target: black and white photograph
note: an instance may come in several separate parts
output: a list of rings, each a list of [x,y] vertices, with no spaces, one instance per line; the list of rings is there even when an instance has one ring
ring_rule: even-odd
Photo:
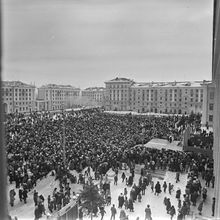
[[[1,0],[1,40],[0,91],[0,219],[5,220],[220,220],[220,0]]]

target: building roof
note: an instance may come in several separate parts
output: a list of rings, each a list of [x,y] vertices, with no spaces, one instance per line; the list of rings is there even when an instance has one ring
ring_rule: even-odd
[[[80,90],[80,88],[77,88],[70,85],[64,85],[50,84],[46,84],[48,85],[44,85],[39,88],[46,88],[50,89],[48,88],[55,89],[73,89]]]
[[[89,87],[83,90],[84,91],[105,91],[105,88],[103,87]]]
[[[117,77],[116,78],[105,82],[106,83],[119,82],[131,82],[132,84],[133,80],[127,78],[123,78]]]
[[[35,88],[35,86],[33,85],[24,83],[20,81],[2,81],[2,86],[5,87],[22,87],[20,88],[24,87]]]
[[[159,87],[165,87],[169,88],[174,87],[201,87],[205,84],[209,82],[207,81],[206,80],[204,84],[204,81],[191,81],[179,82],[173,81],[175,82],[156,82],[140,83],[134,83],[132,86],[132,88],[142,88]]]

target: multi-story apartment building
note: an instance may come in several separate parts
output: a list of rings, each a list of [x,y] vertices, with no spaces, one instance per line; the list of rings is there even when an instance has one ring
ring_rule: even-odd
[[[204,85],[205,88],[204,91],[203,113],[202,116],[202,125],[207,125],[213,127],[213,123],[214,109],[214,104],[215,88],[213,83],[210,82]]]
[[[88,103],[89,103],[102,106],[104,103],[105,92],[105,88],[103,87],[90,87],[88,88],[87,88],[83,90],[82,89],[81,95],[83,100],[84,99],[88,101]]]
[[[116,79],[106,82],[106,97],[108,98],[108,102],[105,106],[107,110],[125,110],[134,111],[142,113],[147,112],[161,113],[178,114],[190,114],[191,112],[198,113],[202,112],[203,103],[204,81],[190,82],[159,82],[141,83],[137,83],[132,80],[127,79],[123,78],[116,78]],[[120,86],[126,82],[126,89]]]
[[[75,101],[80,95],[80,89],[78,88],[73,87],[69,85],[64,85],[48,84],[38,88],[38,94],[37,101],[44,101],[47,103],[46,106],[48,105],[48,109],[45,110],[57,110],[71,108]]]
[[[26,84],[22,82],[18,81],[3,81],[2,84],[2,93],[4,112],[7,113],[13,113],[17,112],[22,113],[29,112],[33,110],[35,110],[35,86],[33,85]]]
[[[130,110],[130,99],[131,85],[134,84],[134,81],[129,79],[123,78],[117,78],[119,77],[116,78],[105,82],[106,86],[105,101],[105,106],[106,110],[122,110],[120,111],[126,110]]]

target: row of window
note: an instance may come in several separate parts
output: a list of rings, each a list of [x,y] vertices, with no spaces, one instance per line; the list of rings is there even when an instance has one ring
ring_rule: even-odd
[[[154,102],[153,101],[157,102],[158,100],[155,98],[154,100],[152,96],[150,99],[148,95],[147,97],[142,97],[142,98],[141,100],[139,96],[136,100],[136,97],[130,98],[129,100],[133,100],[134,101],[139,100],[146,101],[144,100],[150,101]],[[122,95],[119,99],[119,96],[114,96],[110,95],[110,100],[120,100],[118,101],[128,100],[127,98],[128,97],[122,97]],[[203,102],[203,101],[202,97],[199,101],[198,98],[194,99],[192,99],[194,98],[188,99],[185,97],[185,101],[192,102]],[[172,97],[168,98],[170,99],[165,98],[164,101],[168,101],[171,102],[169,101],[175,102],[173,101],[177,102],[181,102],[184,100],[180,99],[178,100]],[[162,100],[161,98],[160,100]]]
[[[168,89],[164,90],[159,90],[161,95],[163,93],[167,94],[168,92],[171,93],[178,93],[179,91],[180,95],[183,91],[183,89],[171,89],[167,90]],[[132,92],[142,93],[140,92],[145,93],[156,93],[158,92],[157,88],[156,90],[154,89],[148,90],[150,89],[142,90],[144,89],[140,90],[142,89],[138,89],[136,90],[131,90],[131,92],[134,91]],[[185,91],[186,95],[189,91],[191,95],[192,94],[195,94],[193,93],[198,94],[200,92],[202,95],[203,93],[203,89],[189,89],[191,90],[185,89]],[[109,87],[109,92],[113,92],[117,91],[117,92],[121,91],[122,93],[124,92],[128,92],[128,90],[124,90],[122,89],[118,90],[114,90],[114,88],[120,88],[119,86],[111,86],[113,87]],[[122,88],[124,87],[120,87]]]
[[[15,88],[14,91],[17,92],[31,92],[32,89],[19,89]],[[3,91],[8,92],[12,92],[13,91],[11,87],[10,89],[8,88],[3,88],[2,91],[5,92]],[[33,88],[33,90],[34,90],[34,89]]]

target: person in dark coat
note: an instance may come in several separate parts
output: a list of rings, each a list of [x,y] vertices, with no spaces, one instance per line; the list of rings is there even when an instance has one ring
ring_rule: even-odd
[[[143,181],[141,187],[142,195],[145,195],[146,186],[146,182]]]
[[[202,215],[203,203],[205,202],[201,201],[198,207],[199,215]]]
[[[104,208],[105,207],[100,207],[101,220],[103,220],[104,216],[106,212]]]
[[[166,181],[164,181],[163,185],[164,193],[166,193],[167,185]]]
[[[202,196],[204,203],[207,197],[207,188],[205,186],[202,190]]]
[[[35,205],[35,207],[38,203],[38,193],[35,189],[34,191],[33,198]]]
[[[167,198],[166,202],[166,206],[167,214],[169,214],[171,206],[170,198]]]
[[[42,201],[38,203],[40,204],[38,205],[40,213],[41,213],[41,217],[43,213],[45,216],[46,212],[45,214],[45,208],[43,202]]]
[[[181,190],[178,188],[176,192],[176,197],[179,201],[181,194]]]
[[[28,193],[26,189],[23,189],[23,198],[25,205],[27,202],[26,201],[28,196],[27,193]]]
[[[173,217],[176,213],[175,207],[173,206],[171,206],[169,214],[170,214],[171,218],[171,220],[173,219]]]
[[[118,198],[119,205],[118,206],[119,208],[123,208],[122,207],[124,203],[124,197],[122,193],[121,193]]]
[[[158,181],[155,186],[155,195],[157,195],[158,196],[161,192],[161,186],[159,182],[160,181]]]
[[[213,197],[212,206],[212,216],[214,216],[215,212],[215,199],[216,201],[215,197]]]
[[[130,211],[131,212],[135,211],[134,210],[133,202],[131,198],[129,198],[128,203],[128,208]]]
[[[22,203],[23,197],[23,191],[20,187],[19,190],[19,198]]]
[[[125,173],[123,171],[121,178],[122,178],[122,181],[123,183],[126,177]]]
[[[35,219],[33,220],[37,220],[41,218],[42,216],[41,211],[40,213],[40,208],[37,206],[35,206],[34,215],[35,215]]]
[[[117,211],[114,204],[113,205],[111,208],[111,216],[110,220],[115,220],[115,216],[117,212]]]
[[[198,195],[196,191],[192,193],[191,196],[191,200],[193,204],[193,206],[196,206],[196,202]]]
[[[12,189],[12,191],[11,189],[9,193],[10,197],[10,204],[12,208],[14,205],[15,197],[16,193],[14,189]]]
[[[117,185],[118,177],[116,174],[114,177],[114,185]]]

